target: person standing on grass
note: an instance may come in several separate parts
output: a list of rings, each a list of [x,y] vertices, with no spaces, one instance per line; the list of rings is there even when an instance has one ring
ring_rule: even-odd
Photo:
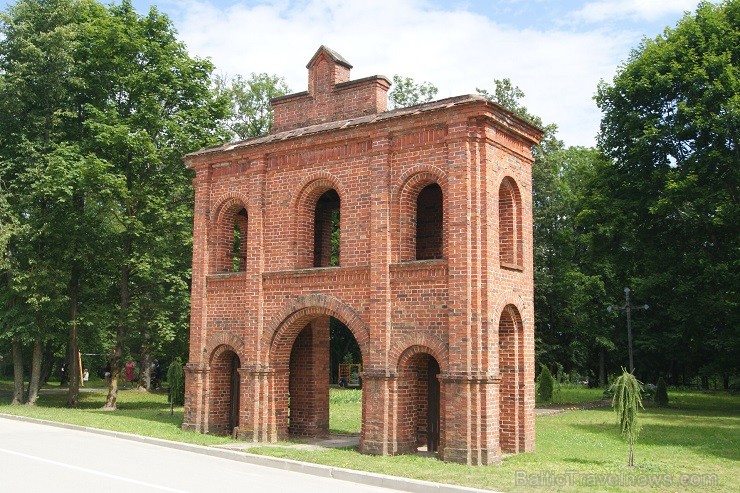
[[[130,360],[126,362],[124,369],[125,376],[125,380],[130,384],[132,388],[134,387],[135,377],[135,365],[133,361]]]
[[[152,366],[152,372],[154,378],[153,387],[156,391],[161,385],[161,368],[160,364],[157,359],[154,359]]]

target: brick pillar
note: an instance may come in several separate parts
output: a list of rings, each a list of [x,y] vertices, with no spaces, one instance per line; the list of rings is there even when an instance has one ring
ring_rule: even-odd
[[[294,342],[290,360],[290,378],[289,382],[290,400],[289,433],[293,435],[306,436],[324,436],[329,434],[329,402],[328,398],[329,378],[329,317],[323,316],[313,321],[302,330]]]
[[[206,363],[203,359],[203,352],[207,335],[206,327],[207,311],[206,286],[206,277],[208,273],[208,240],[210,201],[211,171],[209,166],[197,167],[196,177],[193,181],[195,192],[193,251],[189,352],[189,362],[186,366],[184,416],[183,428],[201,432],[205,432],[202,422],[204,414],[204,382],[203,367]]]
[[[188,431],[202,432],[204,379],[207,378],[207,372],[205,367],[199,364],[189,363],[185,365],[185,392],[184,413],[182,429]]]
[[[362,419],[362,432],[360,442],[360,451],[367,454],[380,455],[393,455],[399,452],[397,445],[392,439],[396,424],[395,419],[398,415],[394,412],[397,383],[397,374],[377,370],[373,371],[363,371],[362,376],[363,396]]]
[[[392,342],[391,311],[391,292],[389,266],[391,259],[390,224],[390,140],[385,133],[372,138],[373,146],[368,156],[370,175],[367,182],[371,186],[369,238],[370,256],[369,261],[370,269],[369,312],[367,318],[370,329],[371,339],[363,352],[363,422],[360,450],[366,453],[388,455],[396,452],[393,440],[396,425],[393,412],[396,377],[392,372],[395,362],[389,361],[388,355]]]
[[[263,410],[268,409],[269,402],[266,390],[268,381],[274,372],[270,369],[254,365],[240,368],[239,372],[241,380],[240,389],[240,400],[239,439],[255,442],[266,442],[270,441],[267,424]]]

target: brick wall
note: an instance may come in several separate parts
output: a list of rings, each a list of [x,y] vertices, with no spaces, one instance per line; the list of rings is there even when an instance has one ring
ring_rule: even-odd
[[[276,119],[283,118],[272,135],[195,152],[184,159],[196,172],[190,361],[187,367],[185,429],[212,431],[221,427],[220,368],[212,356],[228,345],[241,360],[240,429],[247,440],[274,441],[288,434],[325,434],[328,413],[328,316],[342,321],[357,339],[363,358],[363,420],[360,448],[366,453],[389,454],[411,452],[426,434],[421,376],[424,358],[433,358],[440,366],[441,404],[440,458],[471,464],[490,464],[500,459],[501,451],[526,451],[534,449],[534,364],[531,179],[531,148],[542,132],[479,96],[463,96],[389,112],[377,104],[361,111],[348,100],[367,101],[367,81],[349,81],[349,63],[323,46],[309,64],[309,91],[275,101]],[[238,272],[223,271],[228,262],[227,240],[235,225],[246,232],[240,252],[245,258]],[[328,266],[329,213],[338,205],[340,213],[340,265]],[[418,353],[416,364],[403,359]]]

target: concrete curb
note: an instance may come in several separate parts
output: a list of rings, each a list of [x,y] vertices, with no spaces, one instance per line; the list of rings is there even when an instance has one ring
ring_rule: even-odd
[[[241,462],[322,477],[331,478],[367,485],[388,488],[413,493],[437,492],[442,493],[498,493],[492,490],[484,490],[418,480],[362,471],[302,462],[288,459],[276,458],[206,446],[185,443],[127,433],[88,427],[84,426],[50,421],[34,418],[0,413],[0,418],[33,423],[90,433],[196,453]]]

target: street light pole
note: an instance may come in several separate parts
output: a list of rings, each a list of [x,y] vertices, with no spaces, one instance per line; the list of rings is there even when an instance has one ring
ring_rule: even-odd
[[[634,372],[633,347],[633,342],[631,320],[631,312],[633,309],[638,310],[648,310],[649,306],[646,304],[638,306],[632,306],[630,299],[630,294],[631,290],[627,287],[624,288],[626,303],[622,306],[610,306],[606,309],[609,312],[620,310],[626,311],[627,323],[628,352],[630,373]]]

